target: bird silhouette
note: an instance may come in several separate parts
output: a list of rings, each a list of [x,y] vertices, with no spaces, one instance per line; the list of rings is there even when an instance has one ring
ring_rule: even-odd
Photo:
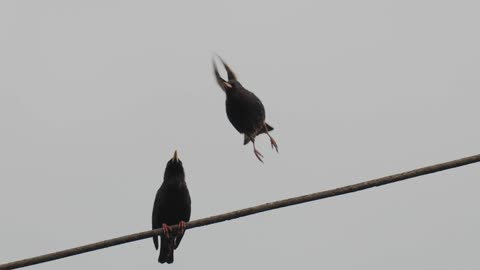
[[[226,111],[228,119],[234,127],[239,133],[244,134],[244,145],[251,141],[253,146],[253,150],[256,157],[262,162],[263,155],[256,149],[255,142],[255,137],[265,132],[269,136],[272,148],[275,148],[278,154],[278,146],[276,142],[269,132],[273,130],[273,127],[266,123],[265,120],[266,115],[264,106],[259,98],[253,93],[243,87],[237,79],[234,73],[221,57],[217,55],[227,72],[228,81],[224,80],[220,75],[214,58],[212,61],[213,63],[214,72],[217,82],[226,95]]]
[[[178,157],[177,152],[175,150],[173,158],[169,160],[166,166],[163,183],[157,191],[154,203],[152,217],[152,229],[163,228],[163,233],[160,237],[161,241],[160,253],[158,258],[158,262],[163,263],[173,263],[174,259],[174,251],[179,245],[183,237],[185,229],[185,222],[190,221],[191,207],[191,200],[185,180],[185,175],[183,166],[181,161]],[[155,247],[158,251],[158,236],[156,235],[153,239]],[[179,224],[179,230],[173,231],[169,226]]]

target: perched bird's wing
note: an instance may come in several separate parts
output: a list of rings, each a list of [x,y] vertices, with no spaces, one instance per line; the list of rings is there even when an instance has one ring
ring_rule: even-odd
[[[186,189],[184,194],[183,195],[183,200],[185,204],[185,206],[181,214],[181,218],[180,219],[186,222],[187,222],[190,220],[191,212],[191,199],[189,194],[188,189]],[[175,242],[174,249],[176,249],[179,245],[184,235],[185,234],[181,234],[176,237]]]
[[[164,218],[162,214],[162,210],[163,206],[165,203],[162,189],[160,188],[157,192],[154,204],[152,215],[152,229],[156,229],[161,227],[163,222]],[[153,241],[156,249],[158,250],[158,235],[154,235],[156,236],[153,236]]]

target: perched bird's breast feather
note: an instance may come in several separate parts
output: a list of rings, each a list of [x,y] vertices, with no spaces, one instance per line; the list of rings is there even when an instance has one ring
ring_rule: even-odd
[[[154,209],[156,213],[155,218],[156,218],[155,223],[159,226],[164,223],[168,225],[173,225],[178,223],[183,220],[184,221],[190,221],[191,203],[190,193],[189,195],[188,189],[184,188],[180,189],[163,189],[161,188],[158,192],[155,202]]]

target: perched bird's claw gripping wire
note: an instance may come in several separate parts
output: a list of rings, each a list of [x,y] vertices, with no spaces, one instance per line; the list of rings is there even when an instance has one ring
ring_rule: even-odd
[[[179,222],[179,234],[182,235],[184,234],[186,229],[186,225],[185,220],[184,222],[183,220]]]
[[[167,224],[163,223],[162,225],[163,233],[168,240],[170,237],[169,232],[173,231],[172,230]]]

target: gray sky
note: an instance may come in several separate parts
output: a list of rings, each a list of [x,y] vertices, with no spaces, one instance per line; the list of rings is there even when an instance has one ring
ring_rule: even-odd
[[[198,1],[189,3],[152,1],[0,1],[0,213],[0,262],[6,262],[149,229],[154,195],[162,181],[165,164],[177,148],[186,169],[188,183],[193,202],[192,215],[194,219],[301,194],[310,193],[479,153],[478,107],[480,80],[479,1],[274,1]],[[293,269],[479,269],[478,251],[480,239],[479,165],[472,165],[396,184],[188,231],[169,269],[244,269],[248,268]],[[225,116],[224,95],[213,78],[211,62],[212,52],[218,52],[232,66],[242,84],[260,97],[267,109],[267,122],[273,126],[280,153],[273,152],[265,135],[256,139],[266,164],[259,163]],[[37,269],[157,269],[161,267],[150,239],[31,267]]]

